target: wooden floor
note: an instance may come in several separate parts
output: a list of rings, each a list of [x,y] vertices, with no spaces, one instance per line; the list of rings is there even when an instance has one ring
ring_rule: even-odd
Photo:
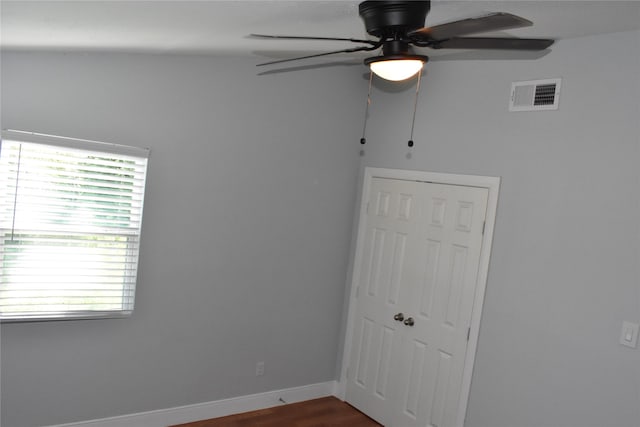
[[[234,415],[184,424],[171,427],[344,427],[383,427],[348,404],[334,397],[326,397],[317,399]]]

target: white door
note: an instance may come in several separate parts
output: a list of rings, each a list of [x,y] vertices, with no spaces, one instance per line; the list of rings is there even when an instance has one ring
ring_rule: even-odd
[[[346,400],[372,418],[387,426],[390,403],[394,396],[392,391],[394,375],[392,363],[400,349],[401,333],[405,327],[401,321],[394,320],[395,316],[408,308],[402,308],[407,296],[401,291],[410,275],[406,270],[414,267],[415,263],[406,259],[416,254],[412,247],[417,247],[417,216],[414,214],[421,184],[416,182],[374,178],[371,185],[369,201],[366,216],[366,226],[361,244],[356,250],[360,259],[359,277],[355,278],[357,285],[351,361],[349,365]]]
[[[372,178],[369,191],[363,238],[359,240],[356,257],[360,265],[355,268],[356,297],[353,306],[353,328],[346,394],[346,401],[388,427],[448,427],[456,424],[460,399],[468,336],[475,296],[488,194],[487,188],[459,186],[383,178]]]

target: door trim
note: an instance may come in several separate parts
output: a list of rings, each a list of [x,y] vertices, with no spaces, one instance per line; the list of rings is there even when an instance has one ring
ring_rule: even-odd
[[[337,391],[337,396],[344,400],[346,393],[347,373],[351,350],[351,342],[353,337],[356,288],[362,263],[361,256],[357,248],[362,246],[365,237],[366,217],[369,192],[373,178],[383,178],[412,181],[417,181],[442,184],[484,188],[488,190],[487,210],[477,277],[476,290],[472,312],[468,344],[463,371],[463,375],[456,421],[456,427],[463,427],[466,414],[478,341],[482,311],[488,276],[489,264],[494,232],[500,182],[500,177],[452,174],[421,171],[365,167],[358,221],[358,231],[349,294],[347,324],[343,349],[342,366]]]

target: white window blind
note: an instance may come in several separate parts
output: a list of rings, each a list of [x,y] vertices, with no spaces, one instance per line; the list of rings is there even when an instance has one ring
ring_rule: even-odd
[[[125,316],[133,312],[148,150],[110,144],[14,131],[4,131],[0,147],[0,318],[5,321]]]

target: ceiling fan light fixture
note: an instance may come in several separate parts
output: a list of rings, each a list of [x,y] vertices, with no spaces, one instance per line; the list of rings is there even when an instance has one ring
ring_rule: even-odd
[[[421,70],[428,59],[426,56],[414,55],[403,56],[382,56],[365,59],[365,64],[370,66],[371,71],[378,76],[384,79],[392,81],[400,81],[408,79],[416,75]]]

